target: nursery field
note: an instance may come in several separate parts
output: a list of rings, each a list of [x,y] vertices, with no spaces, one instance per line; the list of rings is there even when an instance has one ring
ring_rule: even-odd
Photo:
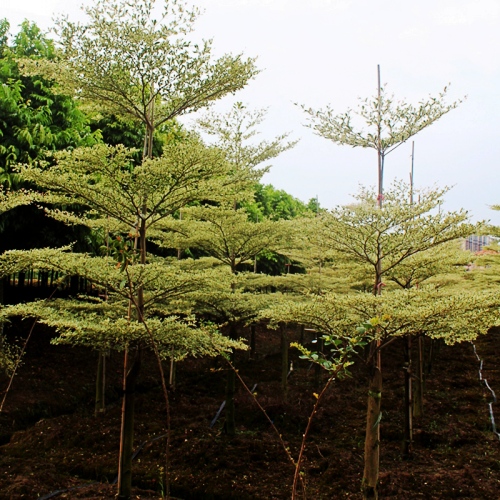
[[[0,499],[73,498],[97,499],[114,498],[121,411],[121,355],[113,353],[107,362],[107,409],[104,415],[94,416],[94,389],[97,354],[85,348],[50,345],[51,331],[35,326],[24,361],[9,392],[1,418]],[[434,342],[432,363],[426,383],[424,418],[415,422],[413,453],[409,460],[401,457],[403,422],[403,347],[399,340],[386,349],[384,357],[384,390],[382,399],[380,499],[494,499],[500,496],[500,441],[492,431],[488,406],[493,396],[479,380],[479,362],[470,343],[452,346]],[[210,425],[224,399],[225,374],[227,367],[222,359],[191,359],[178,364],[176,389],[170,393],[171,412],[170,481],[172,498],[189,500],[256,499],[290,499],[294,471],[278,437],[249,394],[239,385],[236,397],[236,436],[230,440],[223,431],[224,411],[211,429]],[[353,377],[334,382],[314,420],[303,463],[307,499],[360,498],[367,388],[362,360],[353,366]],[[240,374],[253,391],[280,432],[285,445],[297,456],[302,435],[317,392],[315,369],[290,350],[294,370],[290,373],[287,399],[283,398],[280,380],[281,367],[279,333],[258,328],[256,357],[250,361],[248,353],[240,352],[235,360]],[[156,499],[165,491],[161,471],[165,464],[165,407],[155,361],[147,358],[139,386],[135,425],[135,449],[139,450],[133,465],[133,499]],[[482,375],[500,395],[500,336],[493,332],[477,340],[476,349],[483,362]],[[32,324],[27,321],[9,326],[8,336],[22,342]],[[290,330],[291,340],[298,340],[298,332]],[[1,379],[2,393],[9,381]]]
[[[387,89],[378,63],[376,92],[353,106],[343,103],[343,93],[328,88],[328,103],[313,89],[321,79],[310,71],[301,72],[312,81],[304,97],[219,103],[239,93],[264,70],[253,51],[246,56],[234,40],[224,49],[192,32],[201,11],[188,0],[89,0],[79,18],[56,13],[48,33],[26,19],[17,29],[6,19],[0,19],[0,422],[0,500],[37,499],[317,500],[342,499],[500,499],[500,438],[493,416],[500,420],[495,393],[500,396],[500,279],[500,228],[475,220],[467,208],[448,210],[446,198],[460,171],[447,154],[458,142],[419,143],[416,166],[413,138],[463,104],[466,87],[449,93],[449,86],[413,104]],[[335,145],[373,151],[365,173],[359,175],[357,163],[328,150],[322,175],[309,147],[302,148],[298,131],[283,132],[273,118],[281,114],[291,126],[292,109],[299,111],[309,132]],[[303,178],[307,202],[264,182],[274,160],[297,146],[280,176],[284,180]],[[391,173],[411,140],[410,183]],[[437,187],[438,179],[425,174],[425,154],[447,186]],[[363,183],[346,205],[347,180]],[[335,205],[319,203],[320,187],[326,187]],[[500,211],[498,201],[481,197],[481,204]],[[267,101],[279,107],[267,125]],[[333,58],[339,76],[352,71]],[[413,77],[409,95],[420,90]],[[16,353],[27,347],[18,368]],[[434,187],[419,186],[422,178]],[[285,103],[301,103],[287,110]]]

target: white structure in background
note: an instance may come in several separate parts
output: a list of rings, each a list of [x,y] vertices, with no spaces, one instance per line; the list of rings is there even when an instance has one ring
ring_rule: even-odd
[[[469,250],[473,252],[477,252],[482,251],[484,247],[489,245],[496,239],[491,236],[472,235],[465,239],[464,244],[464,249]]]

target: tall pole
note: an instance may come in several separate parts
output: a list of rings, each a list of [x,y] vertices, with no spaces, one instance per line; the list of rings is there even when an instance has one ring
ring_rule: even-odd
[[[423,404],[424,382],[424,372],[423,368],[424,360],[424,338],[422,333],[418,337],[418,349],[417,372],[417,382],[415,388],[415,393],[411,403],[412,407],[412,417],[421,417],[423,413]],[[410,202],[412,205],[414,201],[413,197],[414,185],[414,141],[412,141],[412,158],[410,178]]]
[[[369,371],[368,384],[367,416],[366,421],[364,458],[364,469],[362,485],[363,498],[377,500],[380,462],[380,427],[382,384],[381,361],[381,340],[374,340],[370,343],[368,357],[368,367]],[[381,95],[380,72],[380,65],[378,65],[378,109],[377,132],[378,172],[378,192],[377,201],[378,209],[382,210],[383,200],[383,152],[381,135],[382,129]],[[378,296],[381,292],[382,274],[382,248],[379,241],[377,248],[376,274],[373,293]]]
[[[377,106],[378,110],[377,129],[377,145],[378,167],[378,187],[377,204],[379,209],[381,209],[383,204],[383,155],[381,134],[382,134],[381,98],[381,86],[380,65],[377,65],[378,83],[378,99]],[[381,292],[381,276],[382,264],[381,260],[382,259],[380,242],[377,248],[377,253],[376,274],[374,286],[374,294],[378,296]]]
[[[406,338],[406,344],[404,352],[405,362],[405,399],[404,424],[403,457],[408,458],[410,457],[412,451],[413,431],[413,394],[412,373],[413,369],[412,364],[412,335],[408,335]],[[413,205],[414,201],[414,141],[412,141],[411,167],[410,174],[410,205]]]
[[[413,205],[414,199],[413,200],[414,180],[414,141],[412,141],[412,148],[411,161],[410,182],[410,204]]]
[[[378,81],[378,103],[377,105],[378,109],[377,132],[377,141],[378,163],[378,205],[380,209],[382,207],[383,193],[383,156],[381,135],[382,131],[381,104],[381,78],[380,65],[377,65]]]

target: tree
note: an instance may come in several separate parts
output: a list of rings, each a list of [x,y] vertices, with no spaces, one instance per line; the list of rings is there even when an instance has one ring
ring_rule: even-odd
[[[319,230],[322,242],[337,254],[337,262],[347,261],[357,263],[371,278],[373,295],[376,296],[386,277],[395,276],[398,268],[425,252],[429,252],[448,242],[475,232],[475,227],[469,223],[466,211],[448,212],[436,211],[447,189],[421,191],[419,203],[411,203],[408,199],[408,186],[402,183],[396,183],[394,187],[385,193],[383,206],[379,206],[378,193],[364,188],[356,198],[357,203],[347,206],[337,208],[314,219],[309,226],[312,233]],[[372,343],[368,354],[369,378],[369,388],[365,450],[365,468],[363,486],[365,498],[377,497],[377,487],[379,463],[379,429],[380,405],[382,390],[382,375],[376,360],[383,346],[380,338],[376,343]],[[370,315],[364,318],[356,318],[358,323],[374,316]]]
[[[97,0],[93,6],[84,9],[89,21],[85,24],[74,23],[65,18],[60,18],[56,21],[57,31],[60,38],[61,57],[52,64],[36,65],[26,61],[25,69],[30,72],[41,70],[78,92],[79,98],[94,107],[97,102],[101,108],[111,114],[131,118],[145,126],[144,156],[151,155],[154,130],[166,122],[180,115],[195,111],[226,95],[241,89],[257,73],[253,59],[244,59],[241,54],[235,56],[227,54],[213,61],[211,54],[211,39],[197,46],[185,37],[190,32],[199,13],[197,9],[187,8],[183,0],[165,0],[161,22],[157,22],[154,10],[156,0],[143,0],[131,3],[125,0]]]
[[[377,200],[378,206],[382,207],[384,196],[383,182],[385,157],[391,152],[416,134],[436,121],[460,104],[460,100],[448,104],[444,101],[447,91],[447,87],[436,97],[431,97],[427,100],[423,100],[416,106],[403,102],[394,101],[394,97],[386,94],[385,89],[381,87],[380,78],[380,66],[378,66],[378,83],[377,96],[370,98],[362,99],[356,113],[367,128],[367,132],[353,124],[353,112],[349,110],[342,114],[335,114],[331,107],[317,111],[303,107],[304,111],[309,114],[309,126],[319,135],[331,140],[336,144],[375,149],[377,153],[378,169],[378,179]],[[373,372],[375,377],[380,368],[380,355],[374,358]],[[382,281],[376,281],[374,288],[374,293],[381,293]],[[379,269],[375,274],[376,279],[382,275]],[[379,253],[384,250],[379,247]]]
[[[74,23],[62,17],[56,22],[60,41],[60,57],[56,62],[24,60],[24,69],[28,74],[41,73],[58,81],[67,89],[72,89],[84,104],[99,108],[109,114],[133,119],[145,128],[142,158],[152,158],[155,129],[177,116],[203,108],[215,100],[241,89],[257,72],[252,59],[229,55],[213,60],[211,54],[211,40],[198,45],[191,43],[185,36],[191,31],[198,12],[187,8],[184,1],[166,0],[161,22],[155,21],[154,0],[129,1],[97,0],[93,6],[85,9],[87,24]],[[109,216],[116,229],[126,224],[136,233],[141,265],[147,264],[146,250],[147,232],[155,223],[196,199],[213,199],[215,193],[222,190],[216,181],[224,173],[212,170],[212,192],[197,189],[199,183],[211,184],[205,175],[215,165],[222,166],[222,160],[213,149],[205,151],[193,141],[188,141],[179,147],[171,145],[160,159],[134,169],[133,179],[126,179],[126,175],[113,159],[114,170],[107,172],[104,164],[110,159],[106,152],[86,151],[89,162],[94,153],[94,162],[99,163],[98,155],[102,154],[103,180],[111,173],[117,177],[113,181],[120,196],[109,191],[93,197],[90,186],[99,179],[90,179],[83,191],[75,185],[76,195],[97,210],[101,216]],[[119,498],[128,498],[130,494],[130,474],[124,482],[120,473]],[[130,469],[131,450],[121,450],[120,471]],[[136,301],[138,319],[144,316],[143,291],[138,287]],[[132,378],[137,376],[141,361],[139,355],[128,372]],[[165,163],[173,154],[178,162],[170,173]],[[124,398],[124,405],[133,407],[133,396]],[[137,190],[133,196],[128,184],[130,180]],[[87,224],[96,224],[86,217]],[[111,205],[104,197],[110,195]],[[147,170],[153,178],[143,174]],[[128,415],[134,411],[123,410]]]
[[[244,207],[253,222],[259,222],[265,219],[277,220],[290,218],[297,214],[300,209],[300,202],[283,191],[277,191],[271,186],[265,187],[259,182],[261,178],[271,167],[267,162],[295,146],[298,141],[288,141],[289,134],[285,133],[268,140],[257,140],[259,133],[258,128],[264,120],[268,109],[260,109],[252,110],[240,102],[236,102],[228,112],[220,114],[210,112],[197,121],[199,130],[213,140],[215,144],[226,152],[228,160],[233,167],[232,174],[235,184],[239,187],[233,198],[233,209]],[[254,253],[254,271],[258,267],[261,272],[273,271],[277,275],[283,271],[286,258],[268,249],[259,255]]]
[[[184,241],[184,245],[201,249],[203,253],[214,258],[229,269],[234,279],[229,283],[223,283],[207,294],[198,294],[196,308],[204,316],[212,317],[216,322],[228,324],[229,338],[238,339],[238,328],[255,320],[269,301],[269,297],[264,298],[261,294],[253,294],[246,284],[252,281],[254,274],[242,273],[242,265],[253,261],[263,250],[276,251],[286,245],[286,227],[280,222],[265,220],[258,222],[253,222],[248,219],[248,215],[244,209],[235,210],[225,206],[189,208],[188,215],[197,219],[186,227],[191,236]],[[228,373],[226,391],[226,431],[229,436],[235,436],[235,420],[234,399],[236,376],[231,369]]]
[[[142,326],[143,335],[130,343],[125,353],[126,377],[124,383],[124,413],[122,440],[126,445],[121,449],[119,495],[124,498],[130,496],[133,423],[134,389],[141,365],[142,353],[146,345],[154,344],[154,336],[147,324],[150,309],[159,301],[171,295],[161,293],[163,276],[175,271],[170,262],[162,261],[161,265],[146,255],[146,243],[148,236],[161,221],[170,217],[186,205],[200,199],[219,200],[223,193],[222,182],[228,170],[223,153],[215,148],[207,148],[194,136],[184,141],[165,145],[162,157],[144,160],[140,166],[134,166],[133,152],[121,146],[114,147],[102,145],[53,154],[51,169],[25,165],[21,172],[22,178],[49,192],[45,197],[45,202],[71,207],[76,205],[88,207],[89,211],[82,215],[60,210],[49,211],[53,217],[70,224],[79,224],[94,229],[105,230],[123,242],[117,253],[122,274],[121,281],[107,284],[103,278],[89,276],[89,269],[101,266],[105,269],[111,264],[99,264],[101,258],[85,256],[73,264],[62,256],[44,265],[51,266],[65,262],[67,274],[83,276],[115,293],[121,285],[125,290],[135,314],[131,319]],[[133,280],[135,268],[151,274],[148,280]],[[136,252],[134,241],[141,241]],[[133,354],[132,361],[126,360]]]
[[[443,339],[448,344],[473,340],[480,334],[486,333],[490,327],[498,322],[497,309],[499,304],[498,297],[493,292],[481,293],[470,290],[452,292],[424,286],[418,289],[410,289],[392,290],[381,295],[359,292],[344,294],[328,292],[323,295],[310,296],[308,301],[288,301],[266,312],[266,316],[271,318],[274,322],[291,321],[312,328],[321,333],[325,342],[332,346],[331,352],[322,353],[318,352],[314,353],[301,350],[310,361],[317,363],[328,371],[331,377],[336,378],[339,374],[339,364],[343,364],[342,371],[349,375],[348,367],[350,362],[346,362],[345,353],[357,350],[360,344],[375,337],[384,347],[396,338],[414,334],[415,331],[420,331],[433,338]],[[370,378],[369,397],[375,399],[378,405],[371,405],[366,424],[366,434],[372,433],[380,424],[381,415],[380,411],[381,393],[379,385],[374,385]],[[368,439],[365,443],[365,457],[377,459],[367,448],[375,445]],[[298,498],[296,490],[297,482],[295,480],[292,498]],[[371,330],[359,326],[367,323]],[[365,482],[369,478],[365,470]],[[375,443],[377,449],[380,443]]]
[[[260,166],[285,151],[293,148],[298,141],[287,141],[289,134],[285,133],[278,136],[269,141],[265,139],[256,143],[254,139],[259,133],[257,128],[264,120],[267,110],[263,109],[251,110],[241,102],[236,102],[228,113],[222,114],[208,113],[198,120],[198,126],[202,132],[215,138],[215,144],[226,152],[228,160],[233,166],[235,179],[243,178],[248,182],[257,181],[270,169],[270,165]],[[240,193],[239,202],[243,201]]]
[[[420,101],[416,106],[402,101],[395,101],[393,95],[388,95],[385,90],[380,84],[380,66],[378,66],[378,89],[377,96],[361,99],[357,111],[350,110],[337,115],[329,105],[323,110],[315,110],[301,106],[309,116],[309,127],[313,129],[315,133],[340,145],[376,149],[378,161],[378,204],[382,205],[383,195],[383,178],[385,157],[423,129],[431,125],[460,104],[462,100],[455,101],[450,104],[444,103],[448,88],[446,87],[435,97]],[[363,124],[360,129],[353,122],[353,114],[359,115]],[[367,127],[368,131],[364,130],[363,126]]]
[[[195,248],[212,257],[229,269],[233,277],[230,283],[222,283],[208,295],[199,294],[196,299],[196,309],[220,323],[227,324],[230,338],[237,338],[239,327],[254,320],[266,301],[245,289],[248,276],[242,273],[244,265],[256,260],[260,252],[276,250],[282,246],[284,238],[283,225],[263,218],[255,222],[250,221],[246,208],[237,208],[252,198],[255,183],[269,167],[259,168],[261,164],[294,146],[295,142],[284,142],[288,134],[279,136],[270,141],[251,141],[257,133],[256,127],[263,121],[265,110],[250,111],[239,101],[232,108],[230,112],[222,115],[211,113],[199,120],[198,124],[201,131],[215,138],[214,142],[225,154],[230,166],[229,185],[234,187],[228,193],[227,201],[218,205],[193,207],[183,211],[184,225],[181,238],[174,239],[177,248]],[[235,433],[235,413],[234,409],[235,373],[230,371],[227,378],[226,393],[226,433],[232,437]],[[162,245],[172,245],[172,239],[168,234]]]

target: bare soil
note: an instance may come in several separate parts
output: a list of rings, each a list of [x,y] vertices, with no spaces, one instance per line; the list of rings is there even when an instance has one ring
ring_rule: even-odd
[[[26,355],[9,393],[0,421],[0,499],[34,499],[38,498],[97,499],[115,498],[120,423],[122,354],[112,353],[107,361],[107,411],[94,417],[94,392],[97,354],[87,348],[50,345],[51,332],[37,325],[27,348]],[[500,441],[492,429],[488,405],[493,395],[479,379],[479,364],[471,344],[448,346],[434,341],[431,371],[426,380],[425,415],[416,421],[412,457],[403,460],[401,450],[403,423],[403,349],[400,341],[393,343],[383,355],[384,389],[382,402],[380,499],[448,499],[491,500],[500,498]],[[171,437],[169,473],[172,498],[188,500],[265,499],[289,499],[294,470],[279,439],[248,393],[240,386],[237,393],[237,436],[231,439],[224,432],[224,412],[211,429],[210,424],[224,399],[224,383],[227,367],[222,359],[197,359],[178,363],[176,389],[170,393]],[[367,389],[364,364],[360,358],[354,366],[352,378],[334,382],[315,416],[303,463],[308,500],[351,498],[361,500],[360,487],[363,469],[364,419]],[[283,396],[280,381],[279,333],[260,328],[257,337],[257,356],[251,361],[247,353],[238,353],[236,364],[242,377],[250,387],[257,383],[256,396],[280,432],[285,444],[296,457],[317,389],[315,382],[315,369],[289,350],[294,369],[289,378],[288,396]],[[134,459],[134,499],[159,499],[165,490],[161,471],[165,464],[166,432],[165,405],[155,362],[151,357],[143,368],[136,409],[136,447],[141,450]],[[477,352],[483,360],[483,376],[500,397],[500,333],[492,332],[476,341]],[[32,323],[26,321],[10,325],[8,335],[22,344]],[[495,403],[492,407],[500,423],[500,411]],[[7,387],[8,379],[0,379],[2,392]],[[298,340],[298,332],[290,331],[291,340]]]

